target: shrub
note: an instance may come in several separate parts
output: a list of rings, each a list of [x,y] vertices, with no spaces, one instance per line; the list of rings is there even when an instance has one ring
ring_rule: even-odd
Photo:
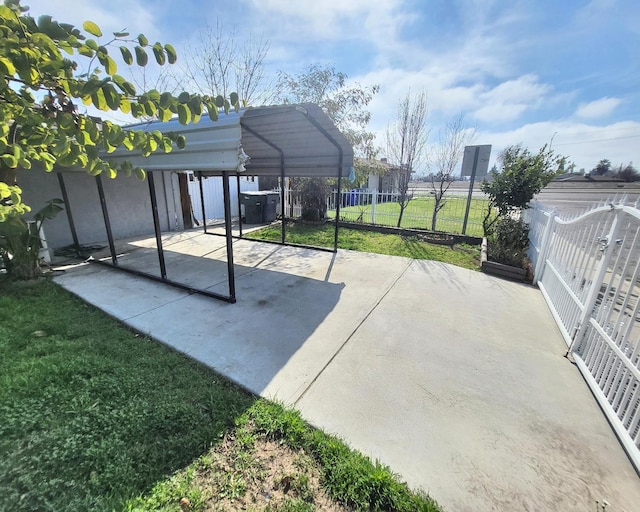
[[[517,219],[510,217],[502,217],[495,223],[493,234],[488,238],[489,250],[489,258],[494,261],[508,265],[520,267],[524,267],[526,254],[529,244],[528,234],[530,226],[521,219]]]

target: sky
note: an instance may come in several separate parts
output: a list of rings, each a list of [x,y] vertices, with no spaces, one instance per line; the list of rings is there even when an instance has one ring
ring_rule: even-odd
[[[104,32],[126,29],[133,34],[144,33],[150,40],[173,44],[180,56],[208,25],[221,24],[223,30],[234,31],[239,42],[246,38],[263,38],[270,43],[264,70],[272,78],[280,71],[296,75],[312,64],[331,65],[348,76],[348,83],[381,87],[368,107],[372,115],[369,128],[376,134],[376,145],[384,146],[384,132],[396,116],[398,103],[409,92],[427,92],[429,108],[428,121],[430,144],[436,144],[445,123],[462,114],[467,125],[476,129],[474,144],[492,144],[492,164],[501,150],[512,144],[521,144],[535,152],[544,144],[588,172],[602,159],[609,159],[614,166],[631,163],[640,168],[640,7],[637,0],[214,0],[22,0],[31,7],[30,15],[50,14],[57,20],[81,26],[86,19],[96,22]]]

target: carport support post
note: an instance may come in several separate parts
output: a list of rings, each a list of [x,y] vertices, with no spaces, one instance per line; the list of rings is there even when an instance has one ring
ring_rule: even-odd
[[[241,204],[241,200],[240,179],[240,173],[236,174],[237,182],[237,192],[238,206],[239,228],[239,237],[242,238],[242,225]]]
[[[156,236],[157,252],[159,261],[161,277],[166,280],[166,268],[163,249],[158,211],[153,172],[149,171],[147,174],[148,178],[148,183],[150,195],[155,235]]]
[[[341,192],[341,183],[342,173],[343,155],[342,150],[339,146],[339,159],[338,182],[337,194],[336,211],[335,227],[334,236],[334,252],[337,252],[338,244],[338,238],[339,222],[340,214]]]
[[[65,209],[71,232],[77,256],[81,258],[80,246],[75,225],[71,211],[69,201],[68,195],[64,181],[61,172],[57,172],[58,179],[65,206]]]
[[[285,172],[284,155],[282,151],[279,151],[280,155],[280,192],[281,214],[281,243],[285,245],[286,238],[285,229]]]
[[[199,189],[201,202],[201,206],[203,222],[203,227],[204,233],[207,233],[207,224],[206,220],[204,195],[203,188],[203,184],[202,179],[203,181],[202,173],[198,172]]]
[[[235,285],[234,265],[233,258],[233,241],[231,229],[232,229],[230,200],[229,177],[229,171],[222,171],[223,191],[225,218],[226,251],[227,255],[228,277],[229,295],[232,301],[236,302]]]
[[[107,234],[108,241],[111,253],[112,262],[114,266],[118,266],[118,262],[109,218],[107,206],[100,173],[95,176],[96,180],[98,191],[100,201]]]

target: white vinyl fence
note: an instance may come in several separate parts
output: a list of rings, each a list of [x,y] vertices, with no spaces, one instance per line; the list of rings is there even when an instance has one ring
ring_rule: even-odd
[[[598,207],[571,220],[560,219],[555,213],[538,206],[528,211],[530,226],[530,258],[534,266],[534,277],[558,324],[571,354],[636,467],[640,472],[640,209],[635,206],[609,204]]]

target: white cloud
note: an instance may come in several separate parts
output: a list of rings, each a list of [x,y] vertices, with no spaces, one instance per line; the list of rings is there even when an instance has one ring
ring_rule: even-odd
[[[594,119],[604,117],[609,115],[622,103],[622,99],[616,98],[605,97],[588,103],[584,103],[579,106],[575,113],[576,116],[581,118]]]
[[[474,112],[474,116],[481,121],[496,122],[512,121],[522,116],[525,111],[537,108],[551,90],[551,86],[539,82],[537,77],[533,75],[525,75],[515,79],[506,81],[480,95],[482,106]]]
[[[250,0],[251,5],[254,10],[261,12],[263,17],[277,21],[278,31],[276,37],[292,40],[299,36],[313,39],[346,38],[365,38],[375,35],[394,33],[411,16],[406,10],[401,14],[400,9],[404,0],[378,0],[374,2],[367,0],[298,0],[294,2],[287,0]],[[383,29],[387,32],[376,32]]]
[[[545,144],[549,145],[553,138],[552,150],[559,155],[564,155],[576,164],[577,169],[584,168],[588,170],[594,167],[597,162],[604,158],[610,159],[614,165],[631,162],[640,162],[640,153],[637,148],[640,140],[640,122],[626,121],[603,125],[581,123],[568,120],[560,120],[525,124],[517,129],[501,132],[484,130],[478,133],[478,143],[489,143],[493,145],[492,164],[500,151],[510,145],[521,143],[532,151],[536,151]]]

